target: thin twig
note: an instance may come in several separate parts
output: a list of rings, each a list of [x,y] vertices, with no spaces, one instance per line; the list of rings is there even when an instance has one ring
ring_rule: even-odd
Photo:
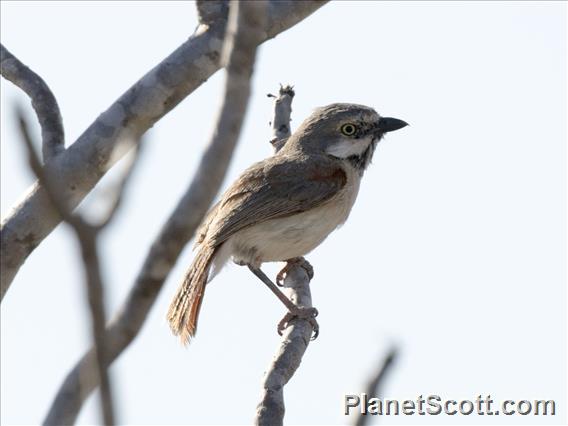
[[[389,351],[386,357],[382,358],[375,373],[371,377],[368,383],[365,393],[371,397],[378,397],[380,391],[384,383],[384,379],[396,360],[398,354],[397,349],[393,346]],[[371,417],[364,414],[359,414],[356,418],[354,425],[357,426],[363,426],[367,424],[370,418]]]
[[[2,76],[13,83],[25,92],[30,98],[41,128],[43,162],[48,162],[60,153],[64,151],[64,131],[60,111],[55,97],[50,89],[43,79],[29,68],[22,63],[2,45],[0,43],[0,72]]]
[[[108,372],[107,356],[104,338],[104,328],[106,323],[104,303],[104,286],[100,268],[100,257],[98,251],[97,231],[93,231],[80,233],[76,228],[77,238],[80,244],[83,261],[85,268],[85,274],[87,285],[89,305],[92,319],[93,337],[96,356],[96,372],[101,384],[101,398],[103,418],[105,425],[115,425],[114,406],[112,397],[113,393]]]
[[[294,374],[299,366],[310,341],[313,329],[308,320],[296,318],[290,321],[290,325],[283,334],[280,344],[263,380],[261,398],[256,410],[255,424],[262,426],[275,426],[282,425],[285,411],[283,388]],[[310,277],[305,266],[297,262],[287,272],[284,284],[287,289],[287,295],[297,306],[312,307],[311,293],[309,285]]]
[[[93,339],[96,350],[96,362],[93,367],[101,383],[101,407],[105,425],[114,425],[114,414],[111,387],[105,360],[104,331],[105,317],[103,292],[104,288],[100,271],[100,263],[97,248],[97,230],[89,224],[79,215],[71,213],[53,183],[44,172],[39,159],[35,152],[24,115],[18,110],[17,115],[21,133],[27,149],[30,167],[44,187],[51,202],[60,213],[62,218],[73,229],[81,250],[87,287],[88,299],[91,314]]]
[[[292,85],[280,86],[280,87],[278,96],[270,94],[267,96],[274,98],[274,108],[273,117],[271,122],[272,130],[272,138],[270,142],[273,146],[275,152],[277,152],[283,147],[291,133],[290,125],[292,108],[291,106],[295,93]]]
[[[104,229],[114,218],[121,206],[127,186],[129,185],[135,168],[139,162],[138,159],[144,143],[143,139],[139,142],[134,139],[128,139],[124,141],[125,149],[133,151],[126,168],[126,172],[123,174],[122,178],[111,191],[112,200],[106,214],[103,217],[97,224],[91,225],[99,230]]]
[[[220,114],[211,141],[202,157],[199,167],[189,187],[152,245],[130,293],[118,314],[106,328],[106,339],[109,363],[115,360],[138,334],[157,296],[183,248],[191,238],[212,202],[220,187],[236,144],[247,107],[250,90],[250,80],[260,33],[259,29],[263,28],[264,2],[233,2],[231,6],[232,24],[239,24],[237,29],[228,31],[228,43],[233,47],[228,60],[224,99]],[[95,359],[92,347],[67,375],[54,400],[44,424],[69,424],[74,422],[85,400],[99,384],[97,376],[89,374]]]
[[[92,224],[86,221],[82,216],[72,213],[57,189],[53,182],[45,172],[35,151],[33,142],[29,132],[29,127],[23,113],[18,108],[16,110],[20,131],[27,150],[29,164],[35,175],[43,186],[50,201],[66,223],[70,225],[74,232],[81,250],[87,287],[88,299],[92,321],[93,344],[95,355],[90,374],[97,376],[101,384],[101,407],[105,425],[114,425],[114,412],[111,386],[107,368],[108,363],[104,338],[105,324],[106,324],[104,304],[104,285],[101,273],[100,258],[98,251],[98,240],[99,232],[109,224],[118,209],[129,178],[137,161],[141,144],[129,141],[125,141],[136,146],[136,150],[126,172],[114,190],[114,200],[108,212],[98,224]]]

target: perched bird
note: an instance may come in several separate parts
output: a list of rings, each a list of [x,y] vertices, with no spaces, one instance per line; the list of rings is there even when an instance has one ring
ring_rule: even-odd
[[[293,260],[305,255],[321,244],[331,232],[346,221],[357,196],[363,173],[370,163],[377,144],[386,133],[408,125],[400,119],[382,117],[372,108],[357,104],[335,103],[318,109],[292,134],[278,153],[253,165],[243,172],[206,216],[197,234],[196,242],[197,254],[171,304],[168,313],[168,320],[173,333],[187,344],[194,335],[206,285],[232,256],[236,264],[246,265],[272,290],[290,311],[278,326],[280,333],[292,316],[299,316],[311,320],[317,336],[317,324],[314,319],[317,314],[316,308],[301,308],[294,305],[260,269],[262,263]]]

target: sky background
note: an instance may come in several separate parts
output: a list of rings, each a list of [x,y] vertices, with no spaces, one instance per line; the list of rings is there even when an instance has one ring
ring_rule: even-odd
[[[378,419],[384,423],[545,424],[566,422],[566,234],[566,2],[390,2],[332,3],[260,48],[248,114],[224,188],[247,166],[271,154],[269,122],[272,102],[265,94],[277,91],[279,82],[294,84],[293,128],[319,106],[334,102],[354,102],[372,106],[383,115],[402,118],[412,126],[389,135],[380,143],[348,222],[307,257],[315,269],[312,291],[322,334],[309,347],[298,372],[285,388],[286,424],[342,424],[352,421],[343,415],[344,395],[361,392],[379,361],[394,344],[401,353],[384,384],[384,397],[403,399],[432,394],[451,400],[490,394],[495,399],[556,399],[556,417],[512,416],[403,416]],[[207,289],[197,337],[186,350],[171,335],[164,317],[170,300],[192,256],[189,243],[169,277],[138,338],[111,367],[120,424],[251,423],[260,394],[260,381],[279,342],[275,326],[285,312],[280,304],[246,268],[230,265]],[[63,115],[67,146],[134,82],[188,38],[198,22],[192,2],[1,2],[1,41],[11,52],[43,77],[56,95]],[[37,248],[19,272],[1,307],[1,424],[35,424],[42,421],[63,378],[90,344],[89,320],[77,249],[68,229],[61,225]],[[154,126],[120,213],[101,240],[110,316],[120,307],[155,235],[188,185],[211,133],[225,75],[220,71]],[[1,80],[1,200],[3,217],[33,181],[14,125],[13,102],[29,103],[11,83]],[[100,182],[101,190],[82,205],[83,212],[95,216],[106,188],[118,177],[117,167]],[[81,425],[99,422],[98,401],[91,396],[79,417]],[[274,276],[280,264],[265,267]]]

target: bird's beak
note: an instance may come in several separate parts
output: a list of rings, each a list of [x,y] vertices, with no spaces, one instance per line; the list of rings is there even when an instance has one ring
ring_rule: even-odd
[[[388,117],[381,117],[378,124],[378,130],[384,133],[394,131],[403,128],[409,124],[404,121],[399,119]]]

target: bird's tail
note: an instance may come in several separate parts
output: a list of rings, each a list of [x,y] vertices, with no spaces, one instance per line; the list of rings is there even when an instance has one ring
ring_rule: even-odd
[[[175,336],[179,336],[183,344],[188,344],[196,332],[198,317],[211,265],[215,252],[215,248],[203,246],[199,251],[193,262],[187,272],[168,310],[167,318],[171,329]]]

